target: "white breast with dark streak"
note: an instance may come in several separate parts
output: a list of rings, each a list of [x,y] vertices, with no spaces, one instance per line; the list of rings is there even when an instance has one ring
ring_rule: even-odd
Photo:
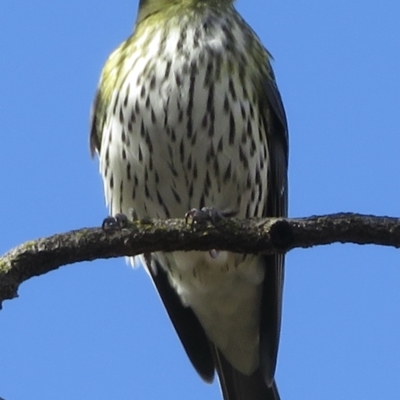
[[[180,21],[180,25],[172,22],[166,41],[162,40],[162,30],[148,29],[148,35],[142,35],[133,47],[137,49],[126,63],[126,78],[120,91],[114,93],[102,138],[100,168],[103,175],[106,198],[112,213],[127,213],[132,207],[139,217],[182,218],[189,209],[206,206],[218,209],[236,211],[238,217],[261,216],[267,195],[268,152],[258,107],[250,105],[257,89],[250,85],[244,89],[238,75],[244,71],[237,67],[229,69],[228,63],[235,65],[236,59],[227,49],[228,38],[223,30],[217,28],[222,22],[209,17],[207,27],[200,21],[197,26]],[[261,258],[221,252],[214,259],[209,252],[177,252],[155,255],[169,272],[170,281],[179,294],[184,305],[192,307],[210,338],[237,369],[250,374],[258,366],[259,316],[261,286],[264,275]],[[233,34],[236,57],[246,51],[246,39],[237,25],[233,24],[227,28]]]

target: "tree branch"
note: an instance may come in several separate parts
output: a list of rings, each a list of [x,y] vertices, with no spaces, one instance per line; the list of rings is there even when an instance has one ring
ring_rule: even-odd
[[[342,243],[375,244],[400,248],[400,218],[381,217],[348,213],[287,219],[280,218],[240,220],[225,218],[212,222],[189,224],[182,219],[138,221],[128,222],[121,228],[90,228],[77,230],[27,242],[11,250],[0,258],[0,306],[3,300],[16,298],[19,285],[29,278],[41,275],[65,265],[83,261],[91,261],[96,259],[129,256],[158,251],[221,250],[243,253],[265,253],[286,252],[295,248],[304,248],[338,242]]]

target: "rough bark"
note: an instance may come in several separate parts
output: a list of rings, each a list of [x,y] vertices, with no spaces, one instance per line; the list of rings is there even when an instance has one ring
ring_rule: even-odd
[[[65,265],[83,261],[91,261],[96,259],[129,256],[157,251],[222,250],[244,253],[264,253],[287,252],[295,248],[304,248],[335,243],[373,244],[400,248],[400,218],[382,217],[349,213],[341,213],[328,215],[285,219],[279,218],[240,220],[229,218],[193,223],[180,219],[166,220],[126,221],[120,226],[113,226],[81,229],[27,242],[11,250],[0,258],[0,306],[3,300],[16,298],[19,285],[29,278],[41,275]]]

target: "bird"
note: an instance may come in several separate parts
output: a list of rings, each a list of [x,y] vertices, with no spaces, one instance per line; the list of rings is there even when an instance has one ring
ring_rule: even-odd
[[[191,209],[223,215],[233,215],[238,219],[287,216],[288,125],[284,108],[271,64],[272,57],[253,30],[236,10],[233,0],[140,0],[133,32],[108,58],[103,68],[91,111],[90,148],[93,157],[97,152],[106,201],[111,215],[128,214],[133,209],[136,218],[181,218]],[[280,399],[275,377],[281,323],[284,268],[284,254],[257,255],[215,250],[210,251],[172,252],[153,252],[140,258],[161,299],[191,363],[204,381],[212,382],[216,372],[224,400],[276,400]]]

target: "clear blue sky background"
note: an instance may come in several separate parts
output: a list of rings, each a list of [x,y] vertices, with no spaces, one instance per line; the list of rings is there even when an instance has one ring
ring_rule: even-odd
[[[236,5],[275,57],[274,67],[287,111],[290,129],[290,215],[295,217],[343,211],[400,216],[400,0],[365,1],[323,0],[242,0]],[[90,107],[102,65],[111,51],[130,34],[136,14],[137,0],[35,1],[2,0],[0,7],[0,253],[26,240],[88,226],[98,226],[107,215],[97,163],[90,161],[87,136]],[[145,271],[128,267],[122,258],[69,266],[22,284],[18,299],[5,302],[0,313],[0,396],[7,400],[82,399],[183,399],[187,400],[220,399],[218,385],[205,385],[192,369]],[[287,257],[283,324],[277,376],[282,400],[313,399],[400,399],[400,252],[390,248],[347,244],[292,251]]]

